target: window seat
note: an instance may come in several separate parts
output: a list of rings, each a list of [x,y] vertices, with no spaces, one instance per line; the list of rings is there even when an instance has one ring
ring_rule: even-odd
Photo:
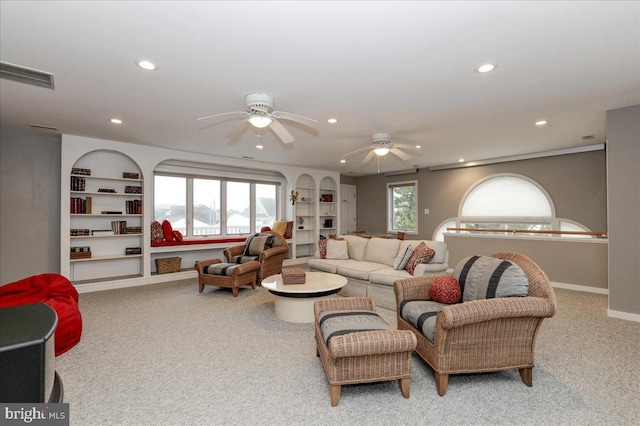
[[[151,253],[161,253],[217,249],[222,249],[245,242],[247,237],[245,236],[239,236],[237,237],[229,237],[225,238],[215,237],[184,237],[182,241],[171,241],[151,242]],[[290,239],[286,242],[291,243]]]

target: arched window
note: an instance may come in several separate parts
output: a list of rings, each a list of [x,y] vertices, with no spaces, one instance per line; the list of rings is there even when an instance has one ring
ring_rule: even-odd
[[[463,197],[459,206],[458,217],[448,219],[439,225],[433,235],[433,240],[444,241],[443,233],[447,232],[447,228],[466,228],[470,230],[492,230],[484,233],[507,235],[517,229],[519,235],[540,235],[549,236],[553,234],[540,234],[539,231],[555,231],[559,230],[584,231],[589,231],[588,227],[571,220],[557,218],[553,201],[545,189],[536,182],[525,176],[513,174],[497,174],[485,178],[472,185]],[[566,237],[585,237],[581,235],[562,235]],[[521,231],[536,231],[529,234]]]

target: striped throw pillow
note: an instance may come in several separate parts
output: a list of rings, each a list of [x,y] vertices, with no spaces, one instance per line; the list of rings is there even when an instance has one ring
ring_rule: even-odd
[[[462,290],[463,302],[493,298],[527,296],[529,284],[526,274],[517,264],[506,260],[485,256],[472,256],[461,260],[454,269],[453,275],[458,281]]]

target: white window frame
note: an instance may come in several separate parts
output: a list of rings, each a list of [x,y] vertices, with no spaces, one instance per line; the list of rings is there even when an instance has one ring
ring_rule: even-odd
[[[417,235],[419,227],[418,220],[419,222],[418,207],[418,180],[413,180],[411,181],[393,182],[387,183],[387,232],[392,233],[401,231],[412,235]],[[415,229],[412,230],[408,229],[397,229],[393,227],[393,189],[399,187],[406,187],[412,185],[415,189]]]

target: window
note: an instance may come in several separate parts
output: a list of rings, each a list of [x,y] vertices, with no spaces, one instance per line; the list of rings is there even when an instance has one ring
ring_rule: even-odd
[[[509,174],[499,174],[483,179],[472,186],[465,195],[460,205],[458,217],[449,219],[441,224],[433,234],[433,240],[444,241],[443,233],[450,227],[459,228],[468,228],[470,233],[474,230],[488,230],[482,234],[508,235],[517,233],[522,236],[558,236],[554,234],[541,233],[538,231],[589,231],[588,228],[576,222],[556,217],[554,205],[548,193],[536,182],[524,176]],[[561,235],[565,237],[585,237],[582,235]],[[521,231],[535,231],[530,233]]]
[[[278,218],[281,183],[245,181],[228,178],[217,178],[182,176],[173,176],[157,174],[154,177],[154,219],[159,221],[168,220],[174,229],[180,230],[185,236],[222,236],[241,235],[259,232],[263,225],[270,225]]]
[[[417,181],[402,182],[387,184],[388,200],[388,232],[395,232],[402,231],[410,233],[417,233]]]

